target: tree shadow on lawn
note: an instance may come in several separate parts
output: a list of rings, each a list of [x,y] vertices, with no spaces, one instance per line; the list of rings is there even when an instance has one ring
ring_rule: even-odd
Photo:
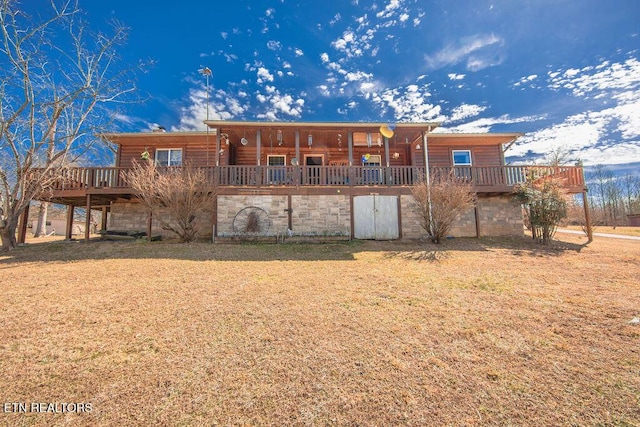
[[[290,243],[280,244],[258,243],[227,244],[197,243],[184,244],[172,241],[148,242],[143,240],[126,242],[93,240],[88,243],[81,241],[58,241],[42,243],[31,243],[10,252],[0,253],[0,266],[5,265],[38,262],[70,262],[86,260],[129,259],[169,259],[199,261],[257,261],[261,262],[276,261],[348,261],[356,259],[356,254],[364,252],[384,252],[384,258],[399,258],[416,261],[436,261],[447,258],[454,251],[486,252],[496,250],[506,250],[517,256],[559,256],[568,251],[579,252],[587,245],[554,240],[551,246],[543,246],[535,242],[529,237],[508,237],[494,238],[484,237],[482,238],[461,238],[449,239],[439,245],[426,241],[351,241],[332,243]]]

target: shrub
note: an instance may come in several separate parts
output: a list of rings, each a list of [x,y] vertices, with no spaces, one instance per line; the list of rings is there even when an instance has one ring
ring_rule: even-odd
[[[428,183],[423,179],[411,188],[417,211],[420,217],[421,225],[427,232],[432,242],[439,243],[447,236],[456,218],[474,205],[474,195],[471,185],[463,178],[459,178],[452,172],[448,174],[431,175]]]

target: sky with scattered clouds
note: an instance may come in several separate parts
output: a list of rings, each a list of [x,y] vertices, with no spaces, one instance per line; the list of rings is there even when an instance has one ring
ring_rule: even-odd
[[[284,0],[208,2],[189,0],[179,2],[114,0],[103,2],[79,1],[93,26],[113,17],[130,27],[130,40],[122,52],[124,59],[152,59],[156,64],[140,77],[139,86],[148,101],[131,107],[120,119],[121,131],[145,131],[159,124],[171,130],[200,130],[207,113],[207,79],[197,71],[207,66],[213,71],[209,83],[209,115],[210,119],[266,121],[370,121],[383,123],[433,121],[441,122],[440,132],[524,132],[524,136],[508,152],[507,162],[530,161],[560,147],[568,150],[571,160],[581,160],[587,165],[604,164],[623,169],[640,162],[640,1],[618,0],[605,4],[600,0],[341,0],[316,2]]]

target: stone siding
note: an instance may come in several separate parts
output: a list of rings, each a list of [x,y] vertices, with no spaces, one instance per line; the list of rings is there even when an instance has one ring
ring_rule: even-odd
[[[523,221],[521,207],[511,202],[511,196],[482,197],[478,198],[478,208],[481,236],[516,236],[523,235]],[[420,218],[414,206],[415,202],[413,196],[406,195],[401,197],[402,225],[402,236],[406,239],[422,239],[427,238],[427,233],[421,226]],[[476,226],[474,209],[470,209],[458,218],[450,231],[450,235],[457,237],[476,237]]]
[[[288,213],[285,211],[288,207],[287,196],[261,195],[218,195],[217,230],[219,236],[228,236],[234,234],[233,227],[233,222],[236,215],[240,210],[249,207],[257,207],[262,209],[268,214],[270,221],[270,226],[267,235],[273,236],[287,231],[288,225]]]
[[[147,232],[148,211],[142,204],[135,202],[118,202],[111,204],[107,225],[107,230],[128,231],[138,231]],[[212,210],[206,210],[199,213],[198,217],[199,229],[199,236],[203,238],[210,238],[212,234]],[[178,237],[170,231],[162,229],[156,217],[152,222],[152,234],[157,235],[161,235],[166,238],[173,238]],[[155,217],[162,216],[163,209]]]
[[[512,202],[510,195],[501,196],[478,199],[478,205],[481,236],[520,236],[524,235],[523,218],[521,206]]]
[[[308,235],[351,236],[350,197],[346,195],[295,195],[291,197],[292,219],[292,231],[299,235]],[[217,228],[218,236],[233,235],[233,221],[237,213],[244,208],[252,206],[264,209],[269,216],[270,224],[268,235],[272,236],[286,232],[288,228],[288,197],[284,195],[222,195],[218,197]],[[520,206],[511,202],[509,195],[478,198],[478,208],[481,236],[523,235],[523,219]],[[108,220],[108,230],[146,231],[148,214],[144,206],[136,202],[119,202],[112,204]],[[409,195],[400,196],[402,221],[402,237],[406,239],[423,239],[427,237],[414,206],[414,198]],[[455,237],[472,237],[476,235],[474,210],[472,209],[463,214],[454,225],[450,234]],[[212,211],[202,211],[199,219],[201,226],[200,237],[210,238],[212,231]],[[152,233],[174,238],[172,233],[161,229],[156,218],[153,222]]]
[[[292,196],[292,230],[297,234],[326,235],[342,235],[349,236],[351,232],[350,207],[350,200],[349,196],[343,195],[303,195],[299,196]]]

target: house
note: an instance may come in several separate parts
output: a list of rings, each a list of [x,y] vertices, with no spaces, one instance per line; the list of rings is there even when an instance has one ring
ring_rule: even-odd
[[[522,209],[511,202],[513,186],[526,178],[527,166],[507,166],[504,153],[522,135],[517,133],[465,134],[433,133],[439,123],[399,123],[393,128],[375,123],[262,122],[216,121],[210,120],[206,132],[174,132],[114,133],[101,136],[118,146],[115,165],[106,167],[74,168],[69,171],[70,178],[58,185],[47,200],[68,205],[70,219],[76,206],[103,210],[102,229],[161,231],[128,186],[124,177],[134,161],[149,157],[161,166],[179,167],[185,164],[203,168],[218,189],[217,202],[203,216],[207,224],[205,235],[220,237],[248,234],[273,236],[283,234],[344,236],[359,239],[417,239],[425,236],[412,203],[411,186],[424,176],[425,171],[453,173],[471,184],[477,196],[475,207],[460,217],[451,233],[455,236],[523,235]],[[585,193],[582,167],[551,167],[548,172],[563,177],[567,190],[572,193]],[[251,229],[246,229],[247,216],[258,221]]]

